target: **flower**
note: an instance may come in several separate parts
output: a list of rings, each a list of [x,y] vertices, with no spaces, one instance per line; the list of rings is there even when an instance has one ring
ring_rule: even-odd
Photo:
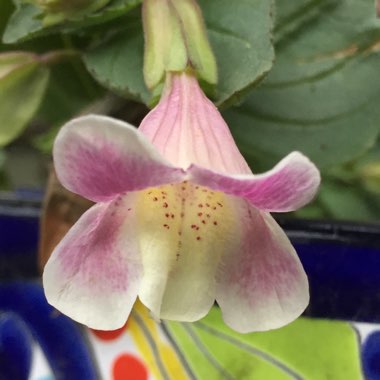
[[[320,180],[318,169],[302,153],[292,152],[268,173],[253,175],[237,148],[227,126],[212,102],[208,100],[191,73],[169,74],[165,90],[160,102],[146,117],[138,130],[123,122],[105,116],[86,116],[71,121],[61,129],[54,146],[54,160],[58,178],[67,189],[98,203],[83,215],[55,249],[44,270],[43,280],[47,299],[54,306],[75,320],[97,329],[116,329],[124,324],[137,296],[156,318],[184,321],[195,321],[205,316],[216,299],[227,325],[240,332],[259,331],[276,328],[289,323],[303,312],[309,301],[307,277],[293,247],[282,230],[269,213],[295,210],[310,201],[316,193]]]

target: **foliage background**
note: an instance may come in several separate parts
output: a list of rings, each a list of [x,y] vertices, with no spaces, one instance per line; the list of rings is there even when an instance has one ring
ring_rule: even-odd
[[[237,3],[226,0],[200,0],[210,40],[218,62],[219,80],[216,88],[206,90],[221,109],[240,148],[255,172],[266,170],[291,150],[299,150],[309,156],[322,170],[323,182],[318,198],[311,205],[297,212],[295,216],[370,221],[378,221],[380,213],[380,83],[379,78],[380,56],[380,24],[372,0],[301,0],[295,1],[247,0]],[[93,13],[74,16],[64,23],[46,27],[42,22],[41,10],[32,4],[19,1],[1,0],[0,5],[0,32],[2,36],[0,51],[31,51],[44,57],[53,51],[61,51],[60,59],[49,63],[39,61],[39,72],[13,90],[0,79],[0,180],[2,188],[8,190],[22,186],[44,186],[52,144],[60,125],[74,116],[91,110],[116,116],[137,124],[155,100],[145,87],[142,76],[143,40],[139,0],[112,0],[103,8]],[[24,168],[21,178],[18,174],[20,166]]]

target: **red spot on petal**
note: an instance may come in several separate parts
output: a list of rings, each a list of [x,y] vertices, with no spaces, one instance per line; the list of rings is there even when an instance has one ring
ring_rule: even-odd
[[[203,214],[202,212],[199,212],[198,215],[199,216],[201,217]]]
[[[201,240],[201,237],[199,235],[196,239],[197,241]]]
[[[164,202],[163,205],[164,208],[167,208],[168,207],[168,203],[166,202]]]
[[[131,354],[122,354],[116,359],[113,365],[113,380],[148,380],[149,375],[146,367],[142,361],[137,357]]]

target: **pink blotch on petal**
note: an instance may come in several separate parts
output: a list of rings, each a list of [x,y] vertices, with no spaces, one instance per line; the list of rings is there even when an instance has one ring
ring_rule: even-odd
[[[240,226],[242,233],[240,246],[236,248],[236,253],[223,257],[217,280],[217,292],[216,299],[222,310],[224,320],[232,328],[243,333],[278,328],[296,319],[305,309],[309,301],[308,284],[306,275],[293,247],[282,230],[270,215],[256,210],[248,205],[244,206],[245,201],[234,201],[241,216]]]
[[[136,129],[120,121],[106,117],[90,115],[70,121],[62,128],[56,140],[54,148],[54,159],[56,171],[60,181],[67,189],[95,202],[104,202],[112,199],[119,194],[131,191],[135,191],[168,183],[179,182],[184,178],[184,171],[174,167],[163,159]]]
[[[111,291],[125,291],[128,287],[128,268],[127,264],[122,256],[121,250],[118,244],[118,236],[121,232],[124,216],[117,212],[117,206],[112,204],[107,207],[103,207],[99,213],[94,210],[90,211],[86,219],[87,229],[82,234],[74,235],[68,244],[63,244],[58,247],[62,267],[62,275],[68,277],[72,277],[76,275],[79,267],[81,275],[76,277],[76,285],[93,289],[95,287],[97,292],[107,294]],[[99,205],[92,207],[100,209]]]
[[[126,321],[137,296],[138,288],[141,275],[141,265],[137,243],[135,239],[135,220],[133,215],[126,215],[126,205],[135,201],[133,197],[127,196],[122,200],[118,199],[110,203],[99,204],[94,206],[81,217],[55,249],[44,269],[43,280],[45,292],[48,302],[75,320],[95,329],[106,330],[111,330],[121,327]],[[121,207],[118,202],[124,202]]]
[[[264,211],[277,212],[286,212],[295,210],[303,206],[312,200],[318,189],[320,182],[320,176],[319,171],[311,161],[299,152],[293,152],[286,157],[271,170],[263,174],[257,175],[248,175],[234,176],[205,169],[199,166],[193,165],[189,168],[188,172],[191,176],[192,181],[199,184],[224,193],[244,198],[248,200],[254,206]]]

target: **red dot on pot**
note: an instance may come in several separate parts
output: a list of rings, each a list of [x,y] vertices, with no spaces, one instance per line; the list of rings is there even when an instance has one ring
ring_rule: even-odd
[[[101,340],[106,341],[111,341],[117,339],[127,328],[127,323],[122,327],[120,328],[115,330],[107,331],[91,329],[91,330],[96,337]]]
[[[131,354],[123,354],[118,356],[113,365],[113,380],[148,380],[148,372],[146,367],[142,361],[137,357]]]

